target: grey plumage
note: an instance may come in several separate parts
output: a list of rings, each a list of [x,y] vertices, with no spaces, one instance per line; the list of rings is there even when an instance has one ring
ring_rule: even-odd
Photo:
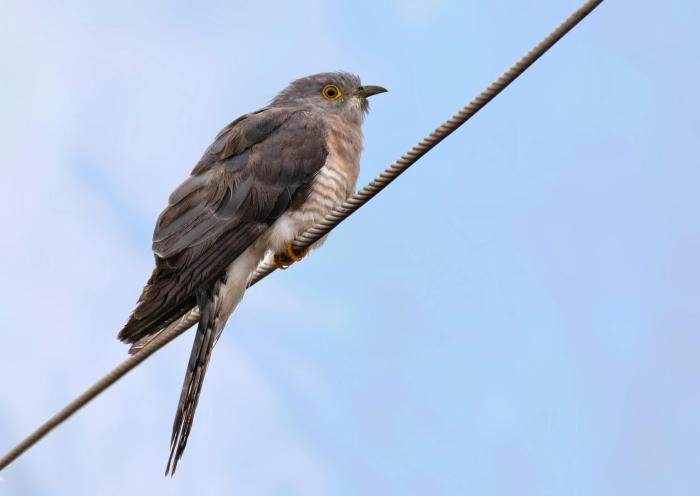
[[[281,253],[286,244],[353,192],[357,175],[361,145],[360,125],[368,107],[366,97],[385,90],[379,87],[362,87],[358,77],[345,73],[323,73],[294,81],[264,108],[240,117],[224,128],[205,152],[188,179],[171,194],[168,205],[157,221],[153,238],[156,266],[138,301],[137,306],[119,335],[120,340],[133,344],[131,352],[137,351],[162,329],[196,305],[200,308],[200,318],[174,422],[170,453],[166,473],[174,473],[188,439],[203,380],[213,348],[230,314],[238,303],[256,266],[267,253]]]
[[[324,163],[326,155],[324,132],[321,121],[302,109],[286,108],[266,108],[237,119],[221,132],[194,169],[191,176],[172,193],[168,205],[158,219],[153,238],[156,267],[131,317],[118,336],[124,341],[133,342],[166,326],[195,305],[195,289],[209,284],[292,204],[292,200],[303,201],[304,190]]]
[[[197,300],[200,311],[200,319],[189,361],[173,425],[170,448],[171,452],[166,467],[166,474],[171,471],[175,472],[177,464],[185,449],[206,370],[208,365],[217,335],[223,325],[220,318],[221,304],[219,293],[222,281],[216,281],[214,285],[200,289],[197,295]]]

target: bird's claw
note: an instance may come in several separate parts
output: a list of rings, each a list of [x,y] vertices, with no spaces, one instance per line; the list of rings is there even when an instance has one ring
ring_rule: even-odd
[[[285,254],[274,254],[274,262],[278,269],[286,269],[294,263],[299,261],[307,255],[311,247],[304,248],[301,253],[295,253],[292,242],[287,242],[285,248]]]

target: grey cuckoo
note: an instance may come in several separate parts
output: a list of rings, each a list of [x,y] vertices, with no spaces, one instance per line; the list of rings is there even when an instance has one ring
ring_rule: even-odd
[[[268,255],[279,267],[285,268],[306,254],[294,252],[290,242],[354,192],[362,146],[361,124],[368,109],[367,97],[387,90],[378,86],[363,86],[357,76],[342,72],[315,74],[294,81],[274,98],[268,106],[237,118],[222,130],[186,179],[170,196],[168,205],[158,218],[153,237],[153,248],[156,266],[119,338],[132,345],[132,354],[150,341],[164,328],[195,306],[199,307],[200,317],[174,421],[166,473],[174,474],[187,442],[206,371],[214,346],[231,314],[239,302],[256,267]]]

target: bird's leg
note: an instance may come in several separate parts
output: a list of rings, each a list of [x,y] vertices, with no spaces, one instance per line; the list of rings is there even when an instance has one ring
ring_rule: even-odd
[[[304,249],[299,253],[295,253],[292,242],[287,242],[285,248],[285,254],[275,254],[274,259],[275,265],[280,269],[285,269],[292,265],[293,263],[297,262],[307,255],[310,249],[310,246]]]

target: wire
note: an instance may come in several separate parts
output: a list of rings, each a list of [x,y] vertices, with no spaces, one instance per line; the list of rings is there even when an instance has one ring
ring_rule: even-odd
[[[375,196],[424,155],[474,115],[518,77],[541,56],[599,5],[604,0],[588,0],[547,36],[538,43],[489,85],[470,102],[394,162],[376,178],[296,239],[293,243],[295,251],[299,252],[317,241]],[[199,313],[196,306],[178,320],[168,326],[136,353],[128,358],[77,397],[8,452],[0,460],[1,471],[57,426],[67,419],[147,358],[198,322]],[[260,265],[250,282],[249,287],[258,282],[276,269],[275,265],[267,262]]]

